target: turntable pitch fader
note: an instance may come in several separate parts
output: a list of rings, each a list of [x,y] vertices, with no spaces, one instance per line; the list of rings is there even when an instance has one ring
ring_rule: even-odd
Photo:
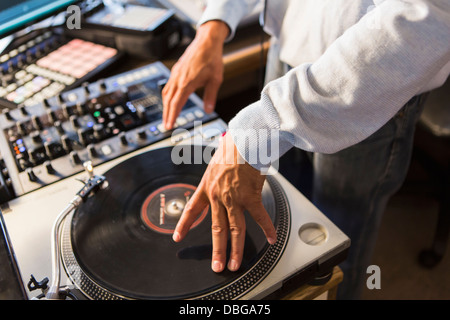
[[[83,163],[88,160],[93,164],[96,174],[113,174],[121,167],[122,181],[128,179],[126,172],[145,159],[149,167],[156,150],[162,150],[200,138],[210,143],[216,138],[210,132],[216,132],[218,138],[226,129],[226,124],[213,113],[209,115],[202,110],[202,101],[195,95],[191,95],[177,120],[176,127],[185,129],[178,136],[166,131],[161,125],[162,109],[160,90],[169,76],[169,71],[159,62],[71,90],[35,106],[7,111],[1,116],[0,123],[1,130],[0,141],[4,167],[2,171],[3,186],[1,195],[2,209],[23,281],[27,284],[32,274],[37,279],[52,278],[51,246],[52,228],[57,216],[81,187],[77,179],[85,178]],[[277,188],[283,207],[283,240],[273,249],[264,246],[262,256],[275,249],[277,253],[269,267],[264,267],[254,275],[265,262],[261,258],[231,282],[237,282],[237,286],[223,288],[211,287],[210,292],[182,296],[191,299],[215,298],[236,299],[257,299],[266,297],[290,281],[297,279],[304,283],[330,270],[344,259],[350,244],[349,239],[280,174],[275,172],[270,179]],[[68,267],[65,259],[65,271],[61,276],[61,284],[89,299],[128,298],[135,299],[136,295],[120,292],[113,292],[114,288],[96,287],[94,291],[84,288],[71,274],[73,266]],[[29,298],[36,298],[41,293],[28,289]],[[145,227],[145,219],[138,219],[147,233],[155,231]],[[87,277],[96,282],[90,270],[84,270]],[[194,128],[195,121],[201,121],[201,128]],[[97,203],[95,194],[87,202]],[[107,189],[99,192],[108,199]],[[159,236],[171,237],[170,233]],[[143,298],[154,298],[151,294]],[[82,262],[78,267],[83,271]],[[282,214],[275,211],[275,216]]]

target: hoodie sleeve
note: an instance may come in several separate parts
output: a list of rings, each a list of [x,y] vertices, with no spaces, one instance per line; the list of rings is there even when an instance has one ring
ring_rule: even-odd
[[[255,168],[260,170],[268,166],[293,146],[308,151],[324,153],[334,153],[362,141],[375,132],[394,116],[409,99],[422,92],[431,79],[444,70],[446,74],[443,80],[449,75],[450,49],[450,2],[437,0],[411,0],[407,1],[392,0],[384,2],[368,13],[334,42],[317,61],[297,66],[280,78],[268,83],[262,92],[260,100],[241,110],[229,123],[229,131],[242,157]],[[367,28],[380,15],[383,19],[378,28]],[[263,151],[272,150],[272,156],[261,155],[259,148],[268,145]]]

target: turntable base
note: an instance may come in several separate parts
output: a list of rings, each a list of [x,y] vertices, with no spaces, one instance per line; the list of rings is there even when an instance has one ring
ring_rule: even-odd
[[[276,294],[273,299],[296,299],[300,297],[310,297],[319,296],[321,291],[332,291],[339,281],[332,278],[327,284],[310,288],[301,287],[320,273],[329,272],[344,259],[350,244],[348,237],[344,234],[280,174],[276,173],[272,176],[281,187],[290,213],[290,224],[285,245],[280,247],[282,252],[276,264],[271,267],[268,273],[241,295],[236,296],[240,299],[263,299]],[[52,278],[50,244],[51,228],[58,214],[79,189],[81,185],[75,180],[84,178],[85,174],[81,173],[20,197],[9,202],[7,210],[2,210],[16,255],[23,281],[26,285],[32,274],[39,281],[46,277]],[[120,164],[145,152],[174,145],[175,138],[161,141],[142,149],[98,166],[94,170],[96,174],[103,174],[114,168],[120,167]],[[310,229],[323,230],[323,240],[313,243],[306,240],[302,231]],[[154,216],[144,215],[136,221],[147,234],[155,223]],[[70,276],[62,271],[61,286],[67,286],[71,289],[77,289]],[[226,127],[222,121],[215,121],[203,126],[203,131]],[[148,191],[139,203],[144,203],[150,207],[152,203],[152,192]],[[84,252],[80,260],[84,264],[89,264],[88,270],[98,271],[90,266],[92,262]],[[40,292],[27,290],[28,298],[36,298]],[[200,231],[207,218],[193,230]],[[142,292],[137,290],[133,298],[138,298]],[[182,183],[194,185],[195,181],[182,181]],[[260,252],[265,255],[266,247],[262,246]],[[168,237],[162,231],[158,238]],[[158,185],[152,189],[157,190],[162,186]],[[292,284],[288,293],[285,288]],[[98,276],[91,272],[87,276]],[[175,215],[177,210],[169,212]],[[82,232],[91,230],[82,228]],[[71,265],[66,271],[71,272]],[[191,138],[196,140],[194,133]],[[107,231],[113,225],[108,225]],[[82,246],[83,250],[88,249]],[[200,293],[196,297],[204,294]]]
[[[334,267],[330,276],[328,280],[324,284],[318,285],[309,284],[295,285],[296,284],[287,285],[283,287],[271,294],[265,297],[264,300],[335,300],[337,292],[339,285],[342,281],[344,276],[342,270],[338,266]]]

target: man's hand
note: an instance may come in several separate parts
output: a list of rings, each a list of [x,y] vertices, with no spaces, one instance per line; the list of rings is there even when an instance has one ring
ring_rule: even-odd
[[[193,41],[186,50],[172,69],[170,78],[162,91],[162,96],[164,108],[163,113],[163,121],[164,125],[168,130],[172,129],[176,119],[187,100],[190,94],[199,88],[204,87],[204,94],[203,98],[205,111],[209,113],[214,110],[218,91],[222,82],[223,76],[223,44],[229,32],[228,26],[223,22],[214,20],[206,23],[200,26]]]
[[[212,241],[213,245],[212,260],[212,270],[220,273],[225,268],[228,236],[230,233],[231,241],[231,253],[227,268],[231,271],[238,270],[242,261],[246,229],[244,211],[248,211],[264,232],[269,243],[273,245],[276,241],[276,232],[272,222],[262,203],[262,190],[265,178],[261,173],[242,160],[233,142],[231,135],[227,134],[212,158],[198,187],[187,204],[173,234],[173,240],[178,242],[183,239],[198,216],[207,206],[211,205],[212,223]]]

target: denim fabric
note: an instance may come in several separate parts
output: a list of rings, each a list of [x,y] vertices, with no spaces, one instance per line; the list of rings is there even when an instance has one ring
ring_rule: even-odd
[[[401,187],[409,167],[413,145],[414,129],[426,98],[426,93],[413,98],[383,127],[364,141],[334,154],[313,154],[312,159],[313,171],[312,194],[312,202],[325,214],[345,233],[350,237],[352,243],[347,260],[340,265],[345,275],[343,281],[338,290],[338,299],[356,299],[360,297],[368,276],[366,272],[371,260],[377,237],[377,232],[389,198]]]
[[[338,289],[338,299],[359,299],[368,277],[366,272],[371,260],[381,219],[389,199],[401,186],[408,171],[413,145],[415,125],[422,110],[426,93],[413,98],[388,122],[380,129],[362,142],[333,154],[309,153],[293,148],[280,159],[280,173],[284,176],[306,196],[345,233],[349,236],[352,242],[347,260],[340,265],[344,273],[344,279]],[[280,63],[277,57],[277,48],[276,43],[269,52],[266,74],[266,81],[276,78],[279,74],[288,71],[289,67]]]

